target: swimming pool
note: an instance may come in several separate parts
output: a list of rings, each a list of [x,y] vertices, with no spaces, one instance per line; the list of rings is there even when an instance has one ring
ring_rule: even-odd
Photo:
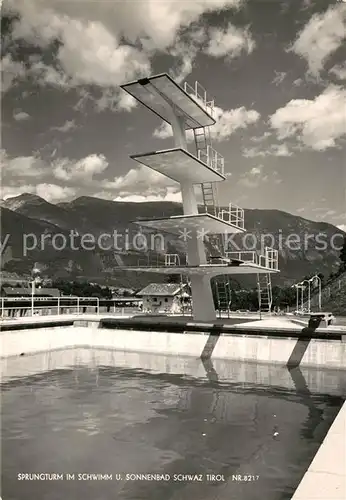
[[[72,499],[167,500],[227,500],[232,499],[257,500],[285,500],[290,498],[308,467],[344,400],[344,372],[325,372],[322,377],[320,370],[288,370],[283,368],[234,362],[203,362],[198,359],[178,359],[170,356],[78,349],[8,359],[2,383],[2,473],[3,497],[7,500],[34,498],[38,500]]]

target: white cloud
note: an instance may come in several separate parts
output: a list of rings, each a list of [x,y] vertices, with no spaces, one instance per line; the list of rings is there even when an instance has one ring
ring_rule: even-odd
[[[343,231],[346,232],[346,224],[342,224],[340,225],[336,226]]]
[[[104,155],[92,154],[80,160],[75,161],[65,158],[56,160],[53,164],[53,174],[56,179],[67,181],[75,181],[77,180],[84,183],[87,183],[93,179],[93,176],[101,173],[105,171],[109,164]]]
[[[261,115],[255,110],[252,109],[248,110],[243,106],[238,108],[229,110],[223,110],[218,107],[214,107],[214,117],[216,121],[215,125],[211,127],[210,131],[212,139],[219,141],[229,138],[233,133],[239,129],[243,129],[257,122]]]
[[[35,156],[21,156],[10,158],[7,154],[5,150],[0,150],[0,165],[2,173],[2,182],[6,182],[7,179],[22,178],[36,177],[42,175],[45,171],[45,165],[39,157]]]
[[[289,150],[287,145],[285,143],[278,145],[272,145],[266,150],[261,150],[254,148],[243,148],[243,156],[248,158],[261,157],[269,156],[286,157],[291,156],[293,153]]]
[[[127,2],[110,1],[104,2],[56,2],[56,0],[45,0],[44,4],[39,0],[8,0],[6,9],[20,13],[20,20],[16,22],[12,35],[12,40],[23,39],[44,49],[54,41],[59,41],[54,64],[49,66],[41,60],[33,60],[31,66],[25,70],[23,66],[12,61],[5,61],[9,67],[6,90],[12,85],[17,77],[27,75],[34,77],[42,84],[49,84],[65,88],[86,85],[97,85],[105,91],[98,103],[99,109],[104,109],[108,105],[115,109],[129,109],[134,106],[131,99],[122,95],[117,86],[125,82],[150,73],[152,56],[161,51],[176,51],[176,56],[182,58],[181,77],[190,72],[195,54],[188,52],[189,43],[179,47],[178,35],[182,28],[187,28],[197,21],[204,13],[239,6],[244,0],[197,0],[193,2],[183,2],[179,0]],[[113,105],[119,99],[118,106]]]
[[[118,196],[114,198],[114,201],[131,202],[141,203],[142,202],[149,202],[168,201],[172,202],[181,203],[182,201],[181,193],[179,192],[174,193],[168,192],[162,196],[158,195],[130,195]]]
[[[171,77],[180,84],[192,71],[195,59],[207,37],[207,31],[203,28],[197,28],[189,31],[187,36],[181,37],[177,39],[173,47],[168,52],[175,58],[173,67],[170,73]]]
[[[58,69],[48,65],[42,61],[37,61],[32,64],[26,71],[27,76],[32,78],[38,84],[43,86],[45,85],[49,85],[63,89],[68,89],[72,83],[67,74],[64,72],[62,68],[58,68]]]
[[[283,157],[291,156],[292,154],[293,153],[289,151],[288,146],[284,143],[285,144],[277,145],[272,145],[268,153],[274,156]]]
[[[303,79],[299,78],[293,81],[293,85],[298,87],[302,85],[303,83]]]
[[[321,94],[313,100],[302,99],[292,100],[283,107],[277,110],[269,119],[271,125],[277,132],[279,139],[284,139],[290,137],[297,136],[305,146],[321,152],[336,145],[336,140],[346,134],[346,115],[345,111],[346,93],[346,89],[337,86],[331,85]]]
[[[323,68],[325,63],[329,58],[341,45],[346,35],[346,5],[339,3],[329,7],[327,11],[321,14],[315,14],[305,26],[292,46],[291,50],[307,61],[310,73],[316,77]]]
[[[20,184],[16,187],[12,186],[1,186],[1,198],[5,200],[19,195],[23,193],[28,193],[35,194],[43,198],[48,201],[53,202],[62,201],[68,198],[75,196],[76,192],[74,189],[67,187],[60,186],[55,184],[51,184],[41,183],[42,184],[34,185]]]
[[[250,175],[258,175],[262,172],[263,168],[263,165],[261,165],[257,167],[253,167],[250,171]]]
[[[1,183],[0,190],[0,198],[4,200],[14,197],[15,197],[23,193],[35,193],[35,191],[36,187],[32,185],[24,184],[19,185],[21,186],[6,186],[2,184]]]
[[[36,194],[41,197],[48,201],[59,201],[75,196],[76,190],[70,187],[55,185],[57,184],[51,184],[44,183],[38,184],[35,188]]]
[[[255,43],[247,29],[243,30],[236,27],[230,24],[224,30],[216,28],[213,28],[209,30],[210,39],[207,47],[204,51],[209,55],[215,57],[225,57],[228,59],[232,59],[239,56],[243,51],[249,54],[254,50]]]
[[[21,111],[15,111],[13,115],[13,118],[17,121],[24,121],[30,119],[30,115],[28,113]]]
[[[23,78],[26,74],[26,70],[24,65],[20,62],[14,61],[11,55],[7,55],[1,59],[1,78],[2,76],[1,88],[2,92],[5,92],[11,88],[19,79]]]
[[[216,121],[216,124],[210,127],[210,135],[211,139],[217,142],[220,142],[227,139],[235,132],[240,129],[244,129],[258,121],[261,115],[255,110],[249,110],[244,107],[242,107],[230,110],[224,110],[216,106],[214,108],[214,117]],[[173,135],[171,126],[164,121],[154,132],[153,135],[158,138],[163,139],[169,138]],[[190,141],[193,139],[193,135],[192,131],[188,131],[187,136],[187,140]]]
[[[259,166],[253,167],[247,172],[241,175],[238,181],[238,185],[244,187],[251,189],[254,189],[260,186],[260,184],[271,182],[271,183],[278,184],[282,183],[282,179],[279,176],[278,171],[272,171],[269,173],[264,173],[264,165],[260,164]]]
[[[332,68],[330,69],[330,73],[334,74],[338,79],[342,80],[346,80],[346,64],[342,65],[336,65]]]
[[[95,100],[96,111],[102,112],[106,109],[113,110],[125,111],[129,111],[137,106],[137,101],[129,94],[124,92],[120,92],[115,89],[108,88],[103,90],[101,97]]]
[[[107,189],[126,190],[136,190],[136,191],[149,186],[153,189],[170,186],[178,186],[178,183],[172,180],[148,167],[140,165],[142,166],[130,169],[128,173],[123,176],[119,176],[110,181],[106,180],[102,182],[102,186]]]
[[[120,200],[120,198],[128,200],[133,198],[140,199],[144,198],[153,201],[157,200],[176,201],[180,195],[180,188],[178,183],[147,167],[142,166],[130,170],[126,175],[116,177],[112,180],[107,180],[101,181],[100,186],[107,192],[113,192],[113,199]]]
[[[277,86],[278,86],[282,83],[285,78],[287,74],[288,73],[284,72],[275,71],[275,77],[272,82],[274,84]]]
[[[76,127],[75,120],[66,120],[66,121],[63,125],[59,126],[55,126],[50,129],[52,130],[58,131],[64,133],[65,133],[75,129]]]
[[[272,134],[271,132],[266,132],[260,136],[255,136],[251,138],[251,141],[257,143],[263,142],[264,141],[269,138]]]
[[[69,79],[71,85],[88,84],[93,84],[105,87],[117,85],[136,75],[144,74],[150,70],[150,64],[146,56],[137,49],[131,46],[121,44],[118,36],[110,32],[101,22],[82,19],[77,19],[64,15],[60,15],[51,10],[37,8],[39,4],[27,6],[20,4],[24,15],[21,22],[17,23],[12,35],[14,39],[24,38],[30,42],[47,46],[57,38],[62,42],[57,52],[57,62]],[[32,68],[38,71],[40,63],[36,63]]]
[[[106,158],[102,155],[92,154],[79,160],[71,160],[67,158],[61,158],[56,160],[49,164],[44,162],[38,155],[28,156],[23,156],[12,158],[7,155],[6,151],[0,149],[0,160],[2,185],[1,188],[5,196],[14,196],[23,192],[34,193],[47,199],[64,199],[74,195],[76,191],[75,187],[68,186],[62,187],[51,181],[53,177],[65,183],[71,182],[78,183],[78,186],[83,185],[88,185],[93,180],[93,176],[104,172],[108,166]],[[32,183],[34,178],[37,184]]]

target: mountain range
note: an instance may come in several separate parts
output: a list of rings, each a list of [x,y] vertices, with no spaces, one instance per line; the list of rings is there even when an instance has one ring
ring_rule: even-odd
[[[161,281],[163,276],[124,272],[116,269],[122,264],[130,265],[146,258],[145,252],[136,249],[132,243],[134,234],[138,234],[139,226],[133,222],[140,218],[155,218],[182,214],[182,204],[170,202],[149,202],[137,203],[112,201],[84,196],[69,202],[53,204],[36,195],[24,193],[16,197],[1,201],[1,218],[2,270],[10,273],[14,272],[23,276],[29,276],[34,265],[39,265],[42,270],[42,275],[51,278],[75,279],[84,277],[93,282],[116,283],[120,286],[141,286],[151,281]],[[256,240],[256,248],[259,250],[261,234],[271,235],[265,242],[271,246],[271,238],[275,248],[279,249],[279,265],[281,272],[273,281],[277,284],[291,284],[312,273],[322,273],[326,276],[338,269],[339,252],[345,232],[330,224],[312,221],[278,210],[245,209],[246,241],[252,243]],[[173,235],[165,235],[165,249],[156,248],[152,251],[153,256],[162,256],[162,252],[184,254],[185,245],[182,239]],[[82,238],[96,241],[102,234],[102,246],[113,241],[114,232],[121,236],[111,250],[104,250],[98,246],[92,249],[92,243],[86,248],[81,245]],[[236,235],[233,241],[239,248],[243,248],[244,235]],[[245,285],[255,283],[255,277],[244,281]],[[212,252],[213,244],[207,242],[207,250]],[[148,237],[151,232],[143,228],[143,234]],[[230,250],[237,250],[234,245]],[[71,244],[71,233],[74,239]],[[297,245],[298,240],[303,243]]]

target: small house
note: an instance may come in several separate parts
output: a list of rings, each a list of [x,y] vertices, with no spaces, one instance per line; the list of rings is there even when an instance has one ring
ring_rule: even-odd
[[[183,306],[189,298],[189,294],[185,291],[186,287],[186,284],[159,283],[161,284],[152,283],[140,291],[137,295],[142,297],[143,301],[143,312],[154,313],[178,314],[182,312]]]

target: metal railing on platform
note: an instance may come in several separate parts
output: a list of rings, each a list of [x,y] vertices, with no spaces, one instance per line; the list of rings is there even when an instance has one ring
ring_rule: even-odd
[[[269,247],[265,247],[264,262],[264,267],[265,267],[272,270],[278,270],[278,251],[274,249]]]
[[[171,266],[171,267],[178,266],[187,266],[188,264],[187,260],[187,256],[177,254],[173,254],[155,255],[149,254],[145,257],[139,258],[137,261],[137,267],[148,267],[157,268]],[[135,265],[131,267],[136,267]]]
[[[207,165],[219,174],[224,175],[224,170],[225,170],[224,166],[225,164],[224,157],[213,148],[209,144],[206,149],[207,150],[202,149],[198,150],[198,159]]]
[[[209,115],[213,116],[214,112],[214,100],[208,99],[207,93],[203,86],[196,80],[193,87],[186,82],[184,82],[184,91],[200,104],[207,111]]]
[[[165,254],[165,265],[168,266],[180,266],[180,256],[177,254]]]
[[[243,230],[244,230],[244,209],[243,209],[238,206],[234,204],[230,203],[229,206],[228,210],[224,209],[220,210],[218,213],[218,218]]]
[[[229,259],[235,259],[240,260],[246,262],[250,262],[272,270],[278,270],[278,251],[273,249],[269,247],[265,247],[264,254],[254,251],[225,252],[225,257]]]
[[[225,252],[225,257],[228,259],[233,260],[233,259],[251,263],[258,264],[259,258],[259,256],[257,252],[253,251],[240,251],[238,252],[233,251],[229,252]]]

